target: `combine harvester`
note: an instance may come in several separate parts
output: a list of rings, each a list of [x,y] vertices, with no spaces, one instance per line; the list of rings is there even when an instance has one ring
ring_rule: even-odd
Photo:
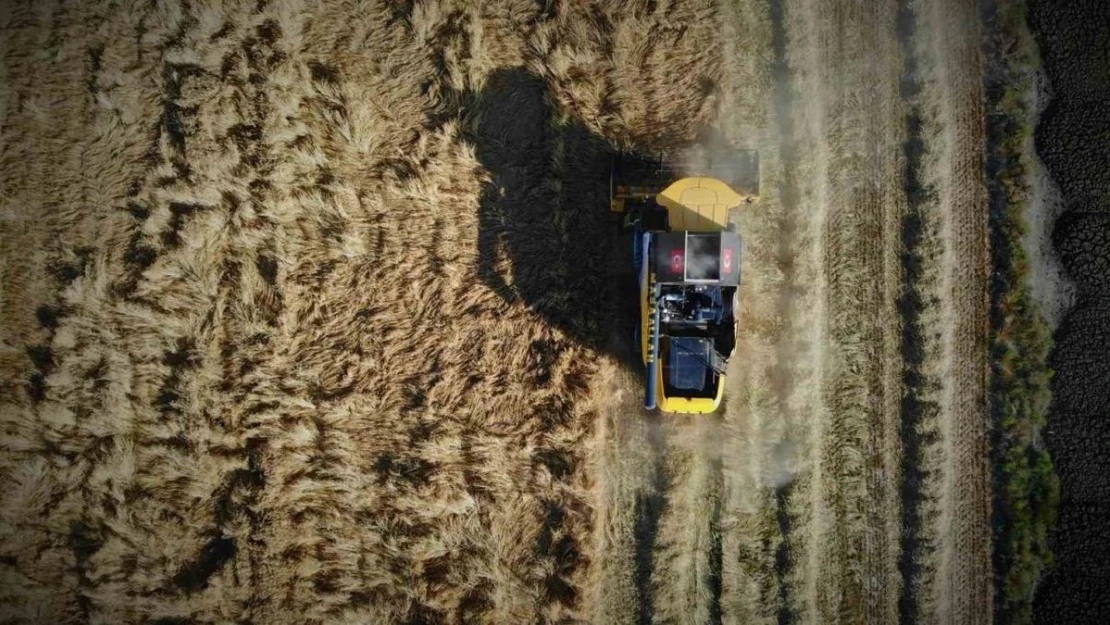
[[[711,176],[682,177],[672,160],[625,154],[617,155],[613,165],[610,194],[612,212],[623,215],[623,225],[634,231],[633,254],[639,285],[640,322],[635,335],[646,369],[645,408],[670,413],[698,414],[714,412],[722,402],[726,368],[735,348],[737,293],[740,282],[741,240],[729,218],[732,208],[758,200],[758,154],[742,151],[723,163],[706,168]]]

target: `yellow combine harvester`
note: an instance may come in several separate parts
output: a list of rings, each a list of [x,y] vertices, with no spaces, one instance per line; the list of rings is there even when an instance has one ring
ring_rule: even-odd
[[[634,231],[633,254],[639,281],[640,323],[636,337],[646,369],[645,407],[671,413],[699,414],[716,411],[723,398],[726,365],[734,352],[736,331],[736,296],[740,281],[741,241],[729,219],[732,208],[758,200],[758,155],[745,151],[708,170],[715,176],[678,176],[678,167],[666,159],[621,154],[615,159],[611,179],[611,210],[624,216],[624,224]]]

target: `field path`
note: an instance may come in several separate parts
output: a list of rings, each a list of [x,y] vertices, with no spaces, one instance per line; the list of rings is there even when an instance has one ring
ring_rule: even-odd
[[[924,623],[981,623],[993,618],[990,549],[990,480],[987,452],[987,335],[986,331],[988,250],[981,50],[977,9],[973,4],[949,0],[912,3],[917,27],[914,40],[921,89],[916,112],[921,112],[922,163],[918,172],[923,190],[919,203],[923,227],[921,259],[940,261],[925,265],[919,285],[922,298],[920,319],[924,356],[921,366],[923,399],[934,413],[921,415],[924,504],[918,517],[926,543],[936,550],[933,559],[927,551],[916,554],[935,568],[935,579],[923,578],[917,598]]]
[[[772,83],[763,88],[774,105],[758,141],[763,159],[762,204],[737,216],[747,247],[741,340],[724,423],[724,546],[722,607],[725,622],[984,622],[990,618],[989,483],[986,471],[985,341],[985,195],[983,189],[979,35],[974,7],[944,2],[787,2],[771,2],[767,10]],[[748,119],[736,126],[748,132],[758,123]],[[753,2],[736,10],[758,12],[762,5]]]

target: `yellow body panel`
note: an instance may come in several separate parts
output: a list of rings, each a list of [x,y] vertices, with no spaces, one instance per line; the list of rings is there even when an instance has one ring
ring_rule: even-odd
[[[691,231],[718,231],[727,229],[730,209],[742,203],[743,198],[722,181],[713,178],[699,177],[681,178],[656,195],[656,201],[667,209],[669,225],[672,231],[686,230]]]
[[[715,398],[697,398],[667,397],[664,392],[662,367],[658,367],[657,404],[659,409],[665,413],[692,414],[705,414],[714,412],[719,406],[722,400],[725,383],[725,376],[720,376],[718,380],[718,389]]]

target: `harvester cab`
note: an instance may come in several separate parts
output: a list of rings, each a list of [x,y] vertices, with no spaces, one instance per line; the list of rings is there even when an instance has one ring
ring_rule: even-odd
[[[699,414],[716,411],[723,398],[726,367],[734,352],[736,333],[736,301],[740,278],[742,242],[729,218],[733,208],[758,201],[758,155],[747,151],[729,159],[727,172],[709,167],[710,176],[681,176],[672,159],[621,154],[614,159],[610,194],[611,208],[633,234],[633,260],[639,284],[638,296],[640,312],[637,341],[645,367],[645,407],[671,413]]]

